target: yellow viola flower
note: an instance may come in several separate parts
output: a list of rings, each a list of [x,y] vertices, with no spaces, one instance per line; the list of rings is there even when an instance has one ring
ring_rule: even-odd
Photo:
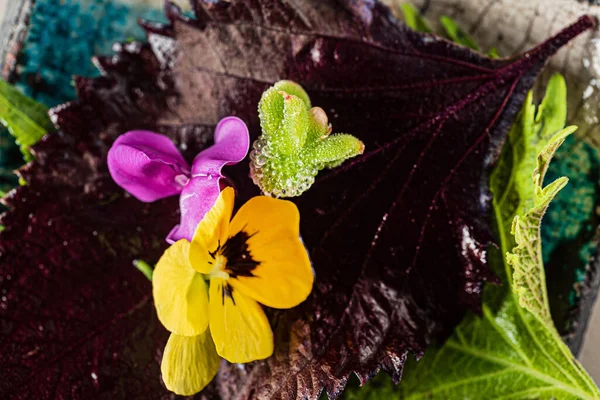
[[[233,363],[244,363],[269,357],[274,347],[272,331],[260,304],[279,309],[292,308],[305,300],[311,292],[314,278],[308,255],[299,235],[299,213],[294,203],[264,196],[254,197],[241,207],[233,219],[234,193],[233,188],[226,188],[219,196],[215,204],[198,225],[191,243],[184,239],[173,244],[159,260],[153,275],[153,295],[159,319],[171,334],[164,352],[161,368],[164,382],[168,389],[180,395],[189,395],[199,392],[213,379],[218,370],[221,357]]]

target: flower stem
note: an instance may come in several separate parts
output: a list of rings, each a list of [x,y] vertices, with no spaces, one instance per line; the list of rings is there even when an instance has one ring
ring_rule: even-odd
[[[153,269],[149,264],[142,260],[134,260],[133,263],[134,266],[147,277],[149,281],[152,281],[153,271]]]

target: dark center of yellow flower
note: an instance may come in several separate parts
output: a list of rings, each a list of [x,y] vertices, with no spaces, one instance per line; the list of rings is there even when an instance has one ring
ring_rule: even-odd
[[[226,260],[224,270],[231,278],[235,278],[239,276],[246,277],[254,277],[253,270],[261,263],[252,257],[247,241],[257,233],[249,234],[243,230],[230,237],[222,246],[219,242],[218,248],[209,254],[214,258],[219,255],[223,256]]]

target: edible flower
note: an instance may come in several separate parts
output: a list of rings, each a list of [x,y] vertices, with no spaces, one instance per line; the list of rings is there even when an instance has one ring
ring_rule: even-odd
[[[262,134],[253,144],[253,149],[250,154],[250,173],[254,183],[267,195],[275,197],[292,197],[300,195],[312,186],[319,171],[337,167],[347,160],[363,153],[365,147],[363,142],[352,135],[341,133],[333,133],[326,113],[321,107],[313,107],[306,91],[298,83],[284,80],[278,82],[263,93],[258,107]]]
[[[151,202],[174,195],[180,194],[180,224],[174,227],[167,237],[167,242],[172,243],[184,238],[190,241],[199,222],[215,203],[220,191],[222,175],[221,171],[224,166],[234,164],[244,159],[248,151],[249,143],[248,129],[242,120],[236,117],[226,117],[219,122],[215,129],[214,144],[197,155],[190,167],[172,141],[166,136],[149,131],[137,130],[128,132],[118,137],[108,153],[108,167],[112,177],[117,184],[142,202]]]
[[[299,211],[292,202],[261,196],[252,198],[241,207],[233,219],[234,190],[229,186],[221,192],[214,205],[199,223],[191,242],[184,239],[177,241],[163,255],[156,266],[153,277],[153,295],[159,319],[171,334],[164,351],[161,369],[164,381],[168,389],[180,395],[190,395],[198,392],[208,384],[217,373],[221,357],[233,363],[244,363],[269,357],[274,349],[272,329],[260,304],[273,308],[284,309],[295,307],[306,299],[311,292],[314,278],[308,255],[299,235]]]

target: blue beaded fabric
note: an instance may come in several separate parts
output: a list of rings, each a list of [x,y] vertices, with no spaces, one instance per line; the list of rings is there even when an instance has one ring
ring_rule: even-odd
[[[31,14],[29,31],[20,61],[22,67],[16,84],[24,93],[45,104],[51,106],[74,99],[75,95],[72,79],[74,75],[90,77],[98,75],[98,71],[91,61],[93,56],[111,54],[113,43],[131,40],[144,40],[144,33],[136,21],[140,18],[156,21],[166,21],[159,1],[154,1],[159,7],[148,5],[141,1],[136,2],[129,0],[126,4],[118,1],[102,0],[37,0]]]

